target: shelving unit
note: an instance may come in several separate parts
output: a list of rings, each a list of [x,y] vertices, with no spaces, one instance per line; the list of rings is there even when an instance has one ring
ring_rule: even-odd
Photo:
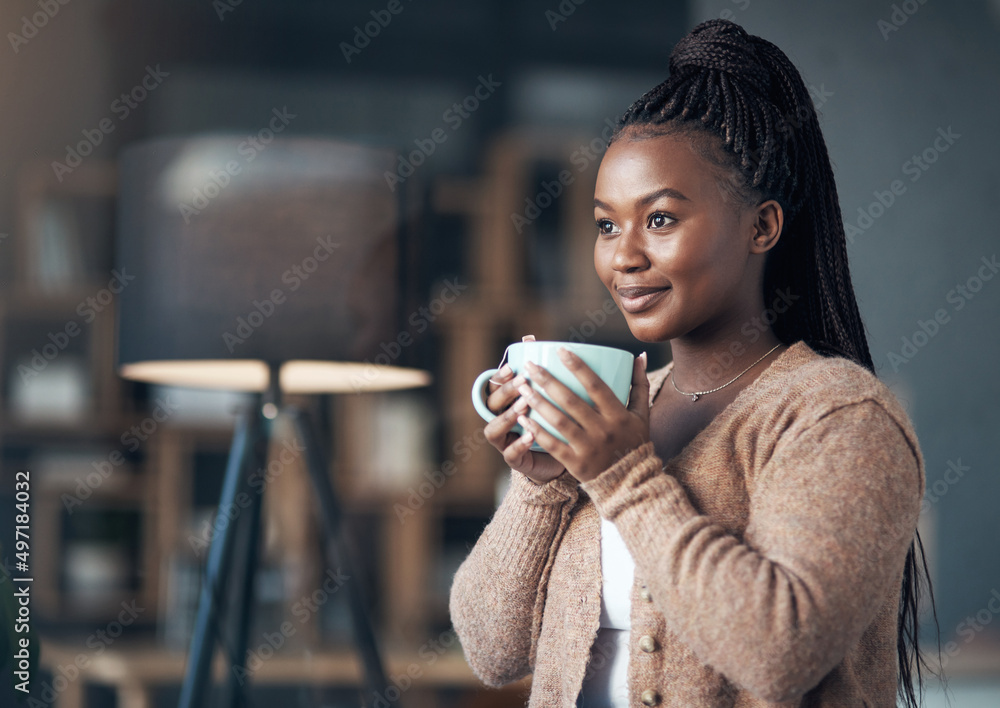
[[[146,521],[152,506],[145,492],[142,450],[122,442],[132,426],[141,422],[142,390],[115,377],[112,367],[114,334],[114,294],[109,288],[115,189],[114,165],[93,160],[60,182],[47,163],[28,163],[19,172],[18,229],[6,245],[16,265],[13,280],[0,295],[0,482],[6,495],[18,468],[32,471],[31,571],[35,578],[32,616],[41,629],[83,627],[117,613],[119,595],[143,603],[155,602],[155,543]],[[14,505],[4,504],[1,516]]]

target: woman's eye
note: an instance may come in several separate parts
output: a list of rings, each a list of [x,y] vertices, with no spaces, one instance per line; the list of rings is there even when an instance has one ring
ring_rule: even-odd
[[[674,221],[672,218],[660,213],[654,213],[649,218],[648,224],[650,228],[661,228],[668,225]]]
[[[614,223],[610,221],[605,219],[601,219],[596,221],[599,236],[600,235],[609,235],[615,233],[615,228]]]

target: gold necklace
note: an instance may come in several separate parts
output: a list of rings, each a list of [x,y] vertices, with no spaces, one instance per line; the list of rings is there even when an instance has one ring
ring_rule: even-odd
[[[673,369],[670,373],[671,384],[677,392],[685,396],[690,396],[692,401],[697,401],[701,396],[718,391],[734,382],[761,361],[782,345],[779,343],[734,378],[721,386],[710,390],[690,393],[682,391],[677,388],[673,375]]]

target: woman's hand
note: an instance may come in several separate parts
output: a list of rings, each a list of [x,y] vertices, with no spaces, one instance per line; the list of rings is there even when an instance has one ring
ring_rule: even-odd
[[[526,384],[517,384],[522,399],[568,441],[564,443],[522,412],[517,419],[526,432],[530,432],[542,447],[580,481],[589,481],[633,450],[649,440],[649,382],[646,374],[647,358],[645,353],[635,359],[628,407],[623,406],[611,390],[579,357],[562,348],[559,353],[564,364],[582,384],[596,406],[592,407],[544,369],[532,363],[527,364],[528,375],[565,413]]]
[[[500,383],[489,382],[490,393],[486,401],[487,407],[498,416],[488,423],[484,430],[487,440],[502,453],[506,464],[524,475],[537,484],[541,485],[560,475],[566,468],[549,454],[530,451],[535,438],[529,431],[520,436],[511,430],[518,421],[518,417],[528,412],[528,403],[521,398],[518,387],[528,382],[522,374],[515,377],[509,365],[505,364],[494,379]],[[526,335],[521,341],[534,341],[534,335]]]

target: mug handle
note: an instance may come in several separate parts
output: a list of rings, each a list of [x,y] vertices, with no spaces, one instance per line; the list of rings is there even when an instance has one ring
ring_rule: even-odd
[[[499,369],[488,369],[480,374],[477,378],[472,388],[472,400],[477,413],[488,423],[497,417],[486,405],[485,387],[491,378],[499,372]],[[522,426],[515,423],[510,432],[520,435],[524,432]],[[546,452],[536,441],[532,445],[530,450],[538,452]]]
[[[493,420],[496,416],[486,405],[485,387],[489,380],[500,371],[495,368],[482,372],[476,379],[472,388],[472,401],[477,412],[487,423]]]

